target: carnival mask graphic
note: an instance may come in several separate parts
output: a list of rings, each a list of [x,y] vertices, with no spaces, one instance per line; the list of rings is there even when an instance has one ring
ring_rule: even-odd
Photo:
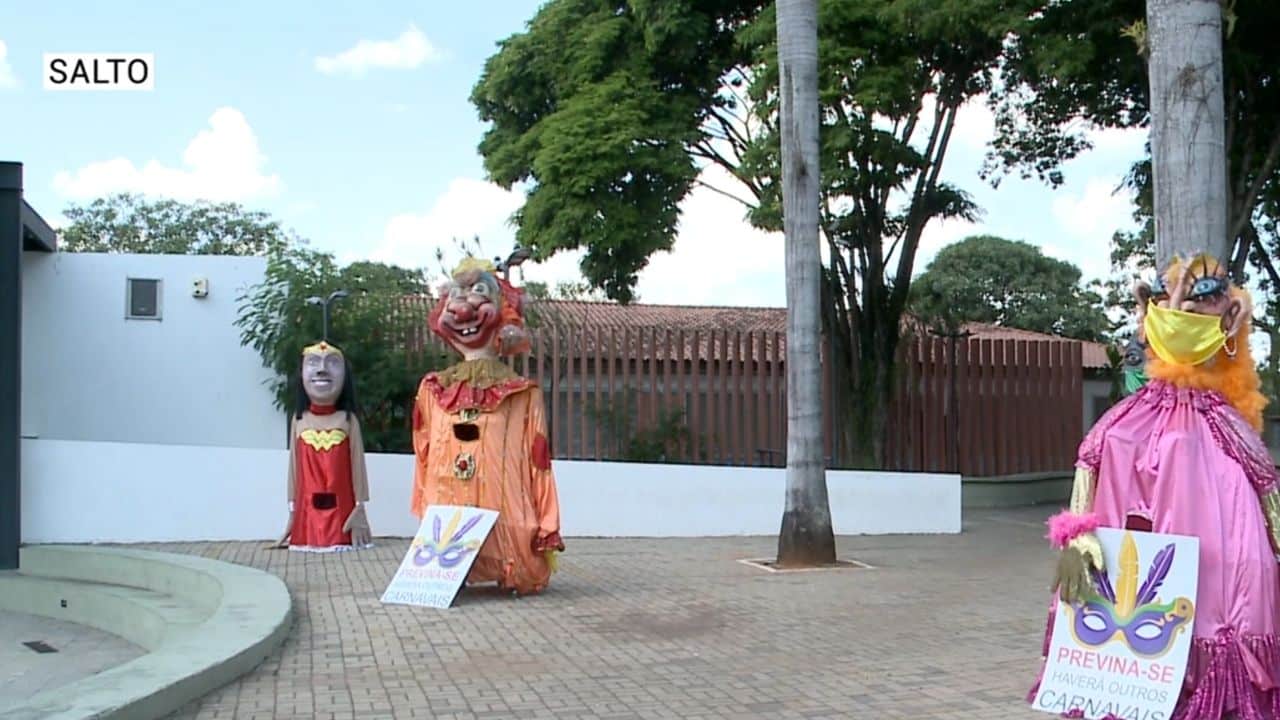
[[[435,561],[443,568],[447,569],[457,566],[471,553],[476,551],[480,546],[480,540],[461,541],[467,532],[479,522],[483,515],[477,514],[458,527],[461,517],[461,511],[457,511],[443,531],[439,515],[433,519],[433,539],[413,542],[414,551],[413,562],[415,566],[425,566]]]
[[[1114,588],[1105,572],[1094,571],[1095,594],[1078,606],[1069,607],[1072,633],[1078,642],[1089,647],[1100,647],[1114,641],[1120,641],[1136,654],[1145,658],[1157,658],[1167,653],[1180,633],[1188,628],[1194,615],[1194,605],[1188,598],[1179,597],[1170,602],[1162,602],[1158,596],[1158,590],[1172,567],[1175,551],[1174,544],[1166,545],[1153,559],[1144,583],[1138,587],[1138,552],[1132,535],[1126,532],[1121,547],[1119,561],[1120,576]]]

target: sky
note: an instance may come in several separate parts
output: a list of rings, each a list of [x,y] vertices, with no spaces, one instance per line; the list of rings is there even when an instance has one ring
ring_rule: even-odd
[[[184,200],[232,201],[266,212],[342,262],[366,258],[437,271],[436,247],[456,258],[453,239],[479,237],[487,256],[505,255],[515,239],[509,220],[524,198],[487,181],[477,147],[485,128],[467,97],[499,41],[523,30],[541,0],[504,0],[492,3],[421,3],[341,0],[317,5],[296,0],[154,3],[135,0],[106,3],[4,3],[0,9],[0,159],[24,162],[26,200],[56,226],[65,223],[64,208],[121,190]],[[1143,132],[1094,132],[1096,148],[1065,166],[1066,184],[1057,189],[1008,176],[996,190],[977,177],[993,125],[983,105],[962,111],[942,177],[971,192],[984,212],[978,223],[934,223],[926,230],[915,271],[922,272],[939,248],[973,234],[992,234],[1037,244],[1045,253],[1079,265],[1087,279],[1108,276],[1109,239],[1115,230],[1132,227],[1130,197],[1115,190],[1130,165],[1142,153]],[[674,250],[654,256],[637,285],[640,301],[665,304],[784,306],[783,236],[756,231],[746,223],[739,203],[702,188],[686,198]],[[155,88],[148,92],[58,92],[43,89],[42,57],[49,52],[154,53]],[[564,253],[525,269],[525,281],[579,281],[578,253]],[[708,171],[706,182],[733,191],[727,178]]]

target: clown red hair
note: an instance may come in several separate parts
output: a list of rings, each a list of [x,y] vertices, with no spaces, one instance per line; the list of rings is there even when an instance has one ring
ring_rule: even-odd
[[[515,287],[503,278],[497,278],[502,298],[500,313],[500,328],[494,340],[497,351],[500,355],[517,355],[526,352],[531,344],[531,339],[523,324],[524,295],[523,291]]]

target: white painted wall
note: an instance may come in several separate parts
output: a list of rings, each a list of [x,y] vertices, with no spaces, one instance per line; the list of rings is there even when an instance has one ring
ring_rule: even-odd
[[[284,448],[286,424],[264,382],[272,376],[255,351],[240,345],[239,329],[234,326],[240,292],[263,279],[267,260],[256,257],[96,254],[62,253],[25,253],[23,271],[23,436],[52,439],[222,446]],[[126,320],[126,290],[128,277],[161,279],[161,320]],[[195,277],[208,278],[208,297],[193,298],[190,285]]]
[[[25,543],[268,540],[279,536],[287,519],[286,450],[43,440],[23,440],[22,532]],[[626,537],[776,535],[784,504],[784,471],[780,469],[554,461],[565,536]],[[838,534],[957,533],[961,531],[961,485],[959,476],[866,472],[829,472],[828,483],[834,526]],[[369,516],[375,536],[412,537],[418,526],[408,510],[414,460],[411,455],[372,454],[367,457],[371,488]]]
[[[1083,382],[1082,391],[1083,413],[1083,431],[1086,435],[1096,422],[1096,415],[1099,410],[1105,411],[1109,404],[1109,399],[1111,384],[1109,380],[1086,378]]]

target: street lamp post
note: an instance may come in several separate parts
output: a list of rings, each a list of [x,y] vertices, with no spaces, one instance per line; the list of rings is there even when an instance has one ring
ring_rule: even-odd
[[[319,296],[312,296],[307,298],[305,302],[310,305],[320,305],[322,308],[322,340],[328,342],[328,334],[330,310],[329,309],[331,304],[340,299],[348,297],[349,293],[345,290],[337,290],[329,294],[327,298],[323,298]]]

